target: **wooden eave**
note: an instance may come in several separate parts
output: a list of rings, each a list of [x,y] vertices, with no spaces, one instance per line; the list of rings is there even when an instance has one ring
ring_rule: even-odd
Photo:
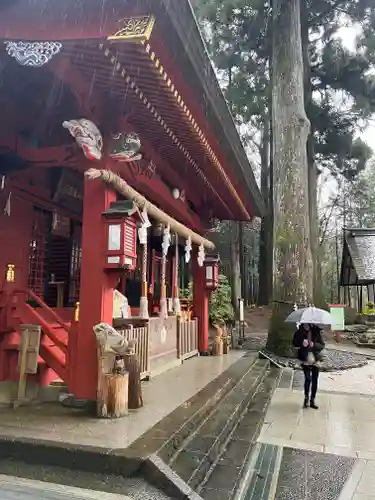
[[[173,94],[167,87],[167,82],[162,85],[159,80],[159,71],[145,51],[143,45],[129,42],[113,45],[107,42],[91,41],[84,43],[68,42],[62,55],[68,56],[75,68],[81,71],[94,88],[109,95],[116,104],[117,117],[126,116],[129,124],[134,126],[147,141],[163,158],[186,178],[191,179],[189,184],[193,186],[197,182],[200,190],[206,199],[206,205],[212,207],[216,217],[224,219],[242,218],[238,209],[233,209],[233,201],[227,187],[217,175],[215,166],[207,157],[204,145],[197,141],[196,133]]]
[[[207,184],[207,203],[211,204],[215,215],[220,218],[248,220],[255,215],[264,215],[265,208],[250,165],[216,78],[189,3],[185,0],[109,0],[104,11],[102,0],[83,0],[79,4],[68,0],[61,0],[52,4],[50,0],[39,0],[35,4],[25,0],[19,0],[0,10],[0,38],[39,40],[62,40],[67,50],[72,49],[71,60],[87,77],[95,79],[95,85],[120,100],[132,110],[131,120],[143,130],[151,144],[163,145],[162,155],[176,168],[181,168],[189,175],[198,175],[200,184]],[[156,16],[155,28],[150,39],[141,44],[134,40],[112,43],[105,39],[117,30],[119,18],[148,12]],[[178,75],[174,88],[189,110],[187,115],[168,87],[168,79]],[[150,116],[148,104],[157,110],[158,117]],[[155,58],[160,62],[159,68],[154,66]],[[140,93],[147,100],[147,104],[139,98]],[[173,132],[173,137],[166,130],[164,124]],[[115,68],[119,63],[122,67],[121,72]],[[66,38],[76,39],[73,45]],[[155,54],[154,60],[150,58],[150,52]],[[110,57],[104,55],[109,49]],[[134,96],[134,87],[139,90]],[[99,45],[104,47],[100,54]],[[129,76],[133,82],[126,81]]]

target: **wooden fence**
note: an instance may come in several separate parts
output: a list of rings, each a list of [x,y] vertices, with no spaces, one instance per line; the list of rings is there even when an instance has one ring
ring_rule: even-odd
[[[179,320],[178,323],[178,355],[179,359],[184,360],[194,356],[198,354],[198,328],[197,319],[196,318],[187,321]]]
[[[150,378],[150,369],[149,346],[149,330],[148,326],[132,328],[118,329],[119,333],[120,333],[124,336],[126,340],[131,341],[135,341],[135,351],[140,366],[141,376],[142,380]]]

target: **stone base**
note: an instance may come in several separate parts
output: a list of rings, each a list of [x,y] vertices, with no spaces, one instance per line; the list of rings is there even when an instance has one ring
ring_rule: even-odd
[[[42,387],[35,383],[28,381],[26,385],[26,395],[23,404],[30,404],[44,402],[55,402],[59,401],[62,393],[66,390],[65,386],[57,385],[51,385],[46,387]],[[17,398],[18,383],[13,381],[0,382],[0,405],[10,405],[14,403]]]
[[[63,406],[69,408],[82,410],[90,414],[96,414],[96,408],[97,402],[94,400],[84,399],[80,399],[71,394],[69,394],[60,400]]]

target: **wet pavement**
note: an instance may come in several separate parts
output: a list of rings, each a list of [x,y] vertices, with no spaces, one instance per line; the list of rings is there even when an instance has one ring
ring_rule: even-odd
[[[58,404],[42,404],[14,409],[0,406],[0,436],[13,436],[17,438],[28,438],[42,441],[46,440],[66,444],[90,446],[112,450],[117,449],[125,449],[147,431],[194,395],[231,366],[234,363],[244,356],[245,352],[241,351],[233,351],[223,357],[199,357],[189,360],[182,365],[158,376],[142,385],[144,405],[142,409],[132,412],[125,418],[114,420],[91,418],[79,411],[74,411],[69,408],[64,408]]]
[[[273,395],[251,463],[248,468],[248,477],[242,486],[243,494],[241,498],[248,500],[267,500],[271,498],[278,500],[323,499],[330,500],[375,500],[375,363],[371,361],[367,366],[343,372],[333,373],[322,373],[320,377],[320,390],[317,401],[320,410],[302,409],[303,394],[302,389],[303,380],[300,372],[291,372],[282,377],[279,387]],[[261,476],[268,477],[268,482]]]
[[[245,460],[237,464],[245,471],[236,500],[375,500],[375,362],[370,360],[367,366],[343,372],[321,373],[318,397],[319,410],[302,409],[302,391],[303,379],[301,371],[285,369],[270,404],[257,443]],[[144,384],[145,408],[120,421],[108,421],[88,418],[65,409],[57,411],[56,406],[21,408],[16,410],[0,409],[0,434],[70,442],[104,446],[111,450],[128,446],[148,429],[178,407],[184,406],[190,397],[209,383],[246,353],[233,351],[230,356],[221,358],[197,358]],[[12,462],[4,458],[0,465],[0,498],[7,500],[30,500],[40,498],[63,500],[67,498],[100,499],[165,500],[169,498],[140,478],[128,478],[48,467]],[[236,454],[228,465],[221,463],[224,485],[228,482],[228,473],[237,467]],[[23,477],[32,482],[19,486],[18,479],[9,476]],[[81,489],[72,491],[60,484]]]

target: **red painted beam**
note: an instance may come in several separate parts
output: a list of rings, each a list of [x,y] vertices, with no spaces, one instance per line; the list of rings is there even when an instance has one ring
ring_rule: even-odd
[[[37,148],[29,147],[21,137],[13,136],[4,134],[0,136],[0,147],[12,152],[30,164],[38,166],[49,167],[64,166],[70,168],[75,168],[79,167],[79,156],[77,155],[79,148],[74,142],[73,143],[60,146]]]

